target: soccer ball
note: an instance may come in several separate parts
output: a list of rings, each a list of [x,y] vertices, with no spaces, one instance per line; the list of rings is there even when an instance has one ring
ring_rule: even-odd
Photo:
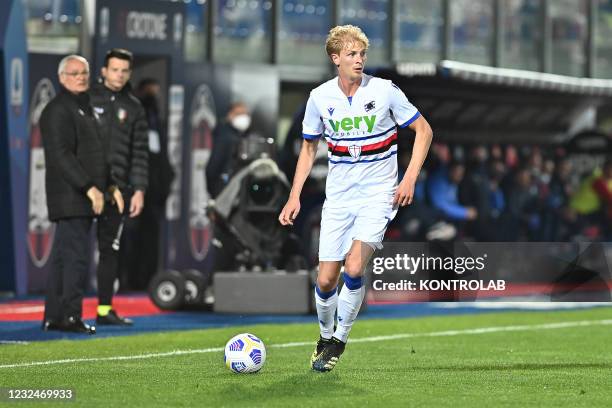
[[[243,333],[235,336],[228,341],[225,347],[224,358],[226,366],[233,372],[238,373],[254,373],[259,371],[264,365],[266,357],[266,352],[264,344],[259,338],[252,334],[248,333]]]

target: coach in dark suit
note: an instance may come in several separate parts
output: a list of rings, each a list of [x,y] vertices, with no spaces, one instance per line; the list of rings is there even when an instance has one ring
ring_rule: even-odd
[[[58,72],[62,90],[43,110],[40,121],[46,166],[46,177],[45,181],[49,219],[56,223],[55,244],[51,270],[48,281],[43,330],[59,330],[95,334],[95,328],[82,322],[82,303],[89,263],[89,233],[94,217],[102,212],[104,205],[104,193],[107,189],[108,171],[105,158],[104,145],[97,131],[96,119],[86,92],[89,87],[89,65],[86,59],[77,55],[69,55],[60,62]],[[114,193],[117,205],[123,207],[120,194]]]

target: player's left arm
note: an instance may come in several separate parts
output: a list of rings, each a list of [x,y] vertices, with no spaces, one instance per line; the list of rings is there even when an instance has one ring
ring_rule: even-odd
[[[411,204],[413,199],[415,186],[416,181],[430,147],[433,136],[433,132],[427,120],[421,115],[410,124],[409,128],[415,131],[416,135],[410,162],[403,178],[399,184],[396,191],[393,204],[403,206]]]
[[[411,204],[413,199],[415,186],[420,170],[427,155],[429,150],[433,135],[432,129],[427,121],[419,112],[415,106],[410,103],[406,96],[398,86],[389,81],[388,94],[389,106],[392,113],[397,124],[403,128],[409,126],[416,134],[411,160],[403,178],[397,188],[394,198],[393,205],[405,206]]]

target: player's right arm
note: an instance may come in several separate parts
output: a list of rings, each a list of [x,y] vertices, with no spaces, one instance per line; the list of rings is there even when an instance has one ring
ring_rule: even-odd
[[[279,216],[279,222],[283,225],[292,225],[300,210],[300,195],[303,187],[315,160],[319,138],[315,138],[311,139],[304,139],[303,141],[298,160],[292,186],[287,203],[284,207]]]
[[[296,168],[291,191],[287,202],[279,216],[279,222],[283,225],[292,225],[300,210],[300,202],[299,200],[302,189],[314,163],[317,151],[318,142],[323,133],[324,129],[320,113],[313,99],[312,91],[307,103],[303,123],[303,141]]]
[[[300,211],[300,195],[307,179],[317,154],[317,147],[324,130],[321,114],[314,100],[313,91],[310,95],[306,104],[306,109],[302,123],[302,135],[304,139],[302,146],[293,178],[293,185],[286,204],[278,217],[278,221],[283,225],[292,225]]]

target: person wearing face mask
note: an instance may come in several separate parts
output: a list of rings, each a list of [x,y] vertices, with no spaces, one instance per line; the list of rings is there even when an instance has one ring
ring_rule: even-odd
[[[236,148],[240,140],[247,132],[251,125],[251,117],[250,112],[247,106],[244,102],[236,102],[231,105],[224,121],[217,126],[213,133],[213,147],[206,171],[207,184],[211,197],[216,197],[227,183],[233,168]]]

